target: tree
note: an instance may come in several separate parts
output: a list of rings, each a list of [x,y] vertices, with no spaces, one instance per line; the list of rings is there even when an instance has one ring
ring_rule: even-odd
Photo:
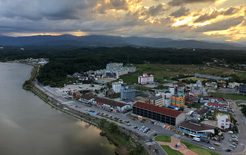
[[[116,133],[114,132],[118,131],[118,125],[114,123],[110,123],[109,126],[109,131],[112,133]]]
[[[137,144],[137,146],[136,147],[131,149],[129,153],[131,155],[138,155],[143,153],[144,149],[144,148],[141,144]]]
[[[217,129],[216,127],[214,130],[214,135],[218,135],[219,131],[218,127]]]
[[[246,106],[243,106],[241,110],[242,112],[245,116],[246,118]]]
[[[104,128],[106,121],[106,119],[101,119],[99,123],[99,126],[100,128]]]

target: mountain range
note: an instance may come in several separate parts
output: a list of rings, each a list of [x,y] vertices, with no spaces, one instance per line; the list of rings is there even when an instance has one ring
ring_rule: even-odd
[[[84,47],[97,47],[101,46],[110,47],[118,47],[127,46],[144,47],[167,48],[192,48],[213,49],[228,49],[244,50],[246,46],[244,45],[232,43],[225,43],[213,42],[193,40],[176,40],[165,38],[158,38],[136,37],[131,37],[109,36],[97,35],[83,36],[79,37],[77,36],[69,35],[65,34],[65,35],[56,36],[44,35],[34,36],[18,37],[0,36],[0,46],[57,46],[61,46]]]

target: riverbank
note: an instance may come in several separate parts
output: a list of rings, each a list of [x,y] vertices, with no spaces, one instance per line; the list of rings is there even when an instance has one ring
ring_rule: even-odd
[[[105,125],[103,127],[99,126],[102,120],[105,120],[102,118],[95,117],[87,113],[83,113],[79,111],[74,110],[67,106],[62,104],[61,102],[49,96],[44,92],[41,89],[37,88],[42,86],[39,86],[36,80],[36,76],[38,73],[38,67],[36,66],[35,65],[31,72],[31,76],[29,80],[25,81],[23,85],[23,89],[30,91],[36,95],[46,103],[50,105],[53,108],[81,120],[97,127],[100,128],[109,141],[113,143],[116,147],[115,153],[121,155],[132,154],[136,154],[136,153],[141,151],[142,153],[140,154],[148,154],[146,150],[144,150],[144,147],[136,140],[131,137],[139,137],[136,135],[132,135],[134,134],[121,128],[119,128],[117,124],[111,122],[105,121]],[[109,130],[110,126],[117,126],[117,127],[114,128],[120,129],[113,132]]]

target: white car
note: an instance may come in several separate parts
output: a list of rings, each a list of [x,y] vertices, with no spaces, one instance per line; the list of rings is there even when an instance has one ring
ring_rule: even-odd
[[[233,134],[233,131],[228,131],[229,134]]]
[[[215,148],[213,147],[209,147],[210,150],[215,150]]]
[[[193,140],[199,142],[200,142],[200,138],[194,137]]]

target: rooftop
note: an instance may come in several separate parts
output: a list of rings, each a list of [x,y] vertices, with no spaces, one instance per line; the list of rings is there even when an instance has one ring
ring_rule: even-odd
[[[200,115],[203,115],[209,111],[209,109],[207,109],[203,107],[203,108],[195,110],[194,112]]]
[[[208,125],[200,123],[202,124],[200,124],[194,123],[190,121],[186,121],[182,123],[178,126],[183,127],[187,129],[190,129],[196,131],[211,130],[215,128],[215,127]]]
[[[174,117],[180,116],[179,115],[183,113],[181,112],[176,110],[168,109],[170,108],[161,107],[146,103],[140,102],[136,102],[134,105],[134,107],[136,107],[152,111],[162,114]]]
[[[214,106],[225,107],[229,106],[226,104],[222,104],[210,103],[210,102],[206,104],[209,106]]]
[[[124,107],[126,104],[112,100],[104,98],[101,98],[93,95],[87,94],[83,94],[82,97],[83,98],[87,100],[89,100],[93,98],[94,98],[95,101],[99,103],[108,105],[118,107]]]

